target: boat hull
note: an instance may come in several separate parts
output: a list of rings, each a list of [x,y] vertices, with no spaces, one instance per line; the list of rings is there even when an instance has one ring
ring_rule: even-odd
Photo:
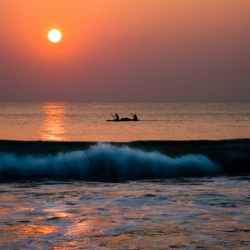
[[[107,122],[130,122],[128,121],[137,122],[132,119],[127,118],[129,119],[123,119],[123,118],[119,120],[107,120]]]

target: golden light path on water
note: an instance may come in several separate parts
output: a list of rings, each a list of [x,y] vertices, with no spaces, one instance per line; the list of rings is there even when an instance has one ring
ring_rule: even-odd
[[[61,103],[45,103],[43,107],[43,111],[45,115],[45,118],[43,124],[42,135],[41,133],[42,140],[47,140],[60,141],[65,140],[65,136],[66,130],[64,123],[65,117],[65,104]]]

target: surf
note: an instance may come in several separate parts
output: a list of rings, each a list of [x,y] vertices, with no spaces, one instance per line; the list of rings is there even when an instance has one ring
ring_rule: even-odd
[[[33,141],[0,141],[0,179],[11,178],[31,178],[42,177],[65,178],[96,178],[102,180],[109,178],[139,179],[146,178],[150,179],[161,178],[184,177],[193,177],[209,175],[234,174],[246,174],[250,173],[250,140],[246,139],[240,139],[236,140],[206,141],[136,141],[127,143],[83,142],[65,142]]]
[[[52,177],[94,177],[98,178],[105,177],[115,177],[138,178],[146,177],[151,178],[182,176],[197,176],[201,175],[214,174],[219,171],[217,166],[206,156],[198,154],[197,155],[191,154],[173,158],[158,152],[147,152],[137,149],[132,149],[126,146],[119,147],[109,144],[103,143],[99,143],[84,151],[76,151],[38,156],[40,155],[16,155],[12,153],[0,153],[0,174],[1,178],[8,177],[39,177],[43,176]]]

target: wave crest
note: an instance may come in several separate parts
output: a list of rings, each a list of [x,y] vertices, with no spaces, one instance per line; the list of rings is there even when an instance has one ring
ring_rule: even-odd
[[[192,154],[185,155],[180,157],[172,158],[158,152],[146,152],[136,149],[132,149],[126,146],[119,147],[103,143],[99,143],[84,151],[75,151],[63,153],[59,153],[55,155],[36,156],[32,155],[18,156],[8,153],[2,153],[0,156],[0,175],[2,178],[6,176],[17,177],[36,177],[40,176],[63,177],[75,176],[76,177],[129,177],[136,178],[145,177],[149,178],[162,177],[187,176],[194,176],[212,174],[218,173],[219,169],[208,157],[200,154],[196,155]]]

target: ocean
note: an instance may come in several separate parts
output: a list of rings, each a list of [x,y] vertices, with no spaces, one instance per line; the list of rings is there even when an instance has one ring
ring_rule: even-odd
[[[0,249],[250,249],[250,103],[108,103],[0,102]],[[120,118],[132,118],[131,114],[137,114],[139,121],[108,122],[116,112]]]

